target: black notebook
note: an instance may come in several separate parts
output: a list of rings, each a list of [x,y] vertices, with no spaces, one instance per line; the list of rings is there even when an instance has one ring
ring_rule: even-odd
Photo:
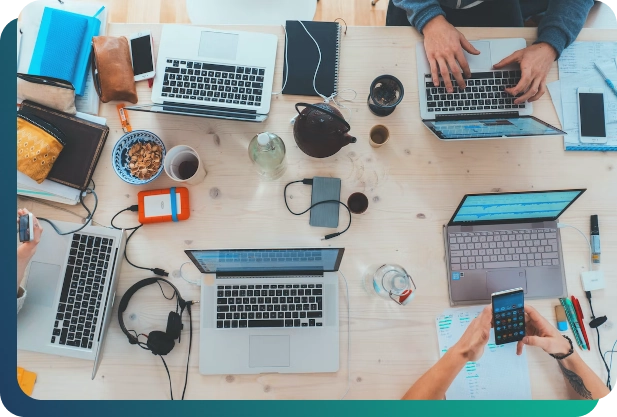
[[[286,53],[287,65],[284,64],[283,81],[288,77],[282,94],[314,96],[318,96],[313,85],[313,81],[319,60],[319,53],[315,43],[299,21],[286,21],[286,28],[287,35],[286,42]],[[318,92],[327,97],[337,92],[338,88],[339,49],[340,41],[340,25],[335,22],[326,22],[304,21],[302,22],[318,44],[322,55],[315,83]]]

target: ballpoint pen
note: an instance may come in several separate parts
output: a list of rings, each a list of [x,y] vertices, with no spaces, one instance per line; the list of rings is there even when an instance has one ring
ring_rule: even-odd
[[[617,88],[614,84],[608,77],[597,63],[593,63],[595,67],[602,76],[604,79],[606,83],[613,92],[616,96],[617,94]]]

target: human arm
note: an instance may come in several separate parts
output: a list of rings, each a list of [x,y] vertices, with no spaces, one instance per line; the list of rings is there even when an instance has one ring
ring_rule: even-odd
[[[481,357],[488,342],[490,334],[492,316],[490,306],[487,306],[476,319],[473,320],[463,335],[456,344],[449,349],[440,360],[423,375],[406,393],[402,399],[412,400],[414,399],[435,400],[444,399],[446,391],[466,363],[470,361],[477,361]]]
[[[593,372],[575,350],[571,355],[566,358],[557,361],[565,380],[570,399],[598,399],[608,395],[609,390],[598,376]],[[517,344],[517,354],[521,355],[524,345],[535,346],[541,348],[547,353],[557,355],[566,355],[570,349],[570,342],[563,337],[557,329],[553,326],[531,306],[525,305],[526,336]]]
[[[563,50],[573,42],[578,35],[584,24],[590,9],[593,4],[593,0],[550,0],[548,8],[538,27],[538,37],[534,44],[526,48],[517,51],[505,58],[493,67],[498,70],[510,64],[518,63],[521,69],[522,75],[519,83],[513,88],[505,89],[510,94],[517,97],[514,104],[520,104],[526,101],[532,102],[538,100],[546,91],[546,78],[554,62],[561,54]]]
[[[43,229],[35,216],[32,217],[34,234],[32,241],[24,242],[19,245],[17,249],[17,294],[19,298],[20,285],[24,277],[27,266],[34,255],[38,244],[40,240]],[[29,212],[25,209],[18,209],[17,224],[19,228],[19,216],[27,215]]]

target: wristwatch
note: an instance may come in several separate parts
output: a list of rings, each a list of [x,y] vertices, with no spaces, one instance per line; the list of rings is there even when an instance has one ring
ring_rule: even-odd
[[[570,349],[569,350],[566,354],[562,355],[558,354],[549,354],[549,355],[558,360],[562,360],[570,356],[574,351],[573,344],[571,340],[568,336],[564,335],[561,335],[568,341],[570,345]]]

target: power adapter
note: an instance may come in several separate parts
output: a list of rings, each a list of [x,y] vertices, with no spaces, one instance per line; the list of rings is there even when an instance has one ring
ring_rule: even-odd
[[[604,273],[600,269],[595,271],[586,271],[581,273],[581,279],[584,291],[593,291],[603,289],[605,288],[605,284]]]

